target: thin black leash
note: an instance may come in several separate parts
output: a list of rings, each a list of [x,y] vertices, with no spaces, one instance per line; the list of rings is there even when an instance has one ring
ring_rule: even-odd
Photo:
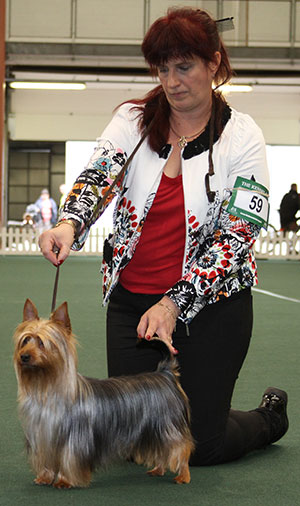
[[[55,310],[57,293],[59,276],[59,265],[57,265],[54,286],[53,292],[51,310],[51,314]],[[59,250],[56,251],[56,256],[58,256]]]
[[[119,182],[123,177],[126,171],[134,156],[149,133],[155,120],[154,116],[151,121],[144,131],[142,136],[130,155],[119,173],[103,196],[99,201],[93,216],[97,216],[100,210],[109,196],[112,192],[114,188]],[[52,301],[51,309],[51,313],[54,311],[56,304],[57,291],[58,287],[59,273],[59,264],[57,267],[54,285]],[[90,226],[93,222],[93,217],[87,222],[86,226]],[[56,254],[58,256],[59,251],[55,245],[53,250]]]
[[[123,177],[127,169],[136,153],[145,139],[148,135],[151,129],[155,119],[155,115],[149,124],[144,131],[142,136],[130,155],[123,167],[108,189],[98,203],[95,211],[92,215],[97,217],[97,215],[107,199],[111,194],[114,188],[119,182]],[[93,218],[91,218],[86,225],[89,226],[93,223]]]
[[[207,198],[210,203],[214,202],[216,192],[210,189],[210,185],[209,178],[214,175],[214,166],[212,156],[214,139],[215,121],[215,101],[216,99],[213,93],[212,100],[212,105],[210,121],[209,130],[209,152],[208,156],[209,164],[209,169],[205,177],[205,183]]]

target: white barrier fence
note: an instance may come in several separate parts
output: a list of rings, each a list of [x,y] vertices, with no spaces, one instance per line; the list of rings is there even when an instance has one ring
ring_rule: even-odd
[[[38,229],[15,227],[3,227],[0,231],[0,255],[39,255],[41,254],[38,243],[40,232]],[[94,256],[102,253],[104,240],[110,231],[107,227],[102,229],[94,227],[91,230],[88,238],[83,248],[78,252],[71,252],[71,254],[87,255]]]
[[[262,229],[258,238],[255,243],[254,250],[255,248],[255,257],[258,259],[281,259],[300,260],[300,230],[299,233],[276,231],[269,228],[268,231]]]
[[[300,260],[300,233],[289,232],[285,234],[281,232],[269,229],[268,231],[262,230],[255,244],[255,256],[259,259],[287,259]],[[41,255],[38,244],[39,232],[31,228],[11,227],[3,227],[0,231],[0,255]],[[105,238],[111,230],[108,228],[99,228],[93,227],[84,246],[81,251],[74,253],[77,255],[83,255],[94,256],[102,253],[103,249],[103,243]]]

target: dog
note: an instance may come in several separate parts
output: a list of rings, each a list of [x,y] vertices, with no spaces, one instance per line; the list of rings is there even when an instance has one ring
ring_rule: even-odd
[[[19,415],[24,431],[31,463],[36,474],[35,483],[49,485],[59,488],[85,487],[90,484],[92,473],[96,468],[104,468],[117,459],[129,460],[153,469],[147,472],[154,476],[163,476],[166,469],[179,474],[173,479],[178,484],[190,482],[189,459],[194,446],[190,430],[190,412],[188,399],[179,382],[178,362],[170,354],[160,362],[156,371],[136,375],[115,377],[103,380],[85,377],[77,372],[76,338],[72,332],[67,303],[61,304],[48,319],[39,318],[37,309],[31,300],[27,298],[23,311],[23,322],[18,325],[14,334],[14,363],[18,384],[18,395]]]

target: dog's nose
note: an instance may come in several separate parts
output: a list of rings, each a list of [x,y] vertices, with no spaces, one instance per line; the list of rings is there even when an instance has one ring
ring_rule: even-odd
[[[23,363],[25,364],[29,362],[31,357],[30,354],[22,354],[21,357],[22,364]]]

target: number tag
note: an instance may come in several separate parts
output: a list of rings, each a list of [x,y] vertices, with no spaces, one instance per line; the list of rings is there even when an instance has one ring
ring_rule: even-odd
[[[227,211],[231,214],[251,222],[264,228],[267,228],[269,215],[269,205],[268,201],[269,193],[267,188],[260,184],[248,179],[238,176],[236,180],[228,206]]]

